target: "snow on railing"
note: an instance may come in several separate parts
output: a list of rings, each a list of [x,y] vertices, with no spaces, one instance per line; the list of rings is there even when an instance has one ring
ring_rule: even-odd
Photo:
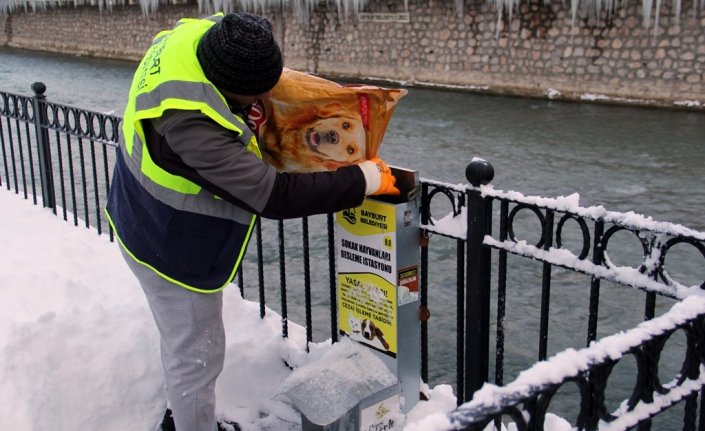
[[[518,404],[536,395],[549,386],[563,383],[582,374],[589,372],[595,366],[619,359],[646,342],[671,331],[705,315],[705,297],[691,296],[676,304],[665,314],[641,323],[635,328],[606,337],[581,350],[567,349],[544,361],[538,362],[528,369],[520,373],[514,381],[503,386],[486,383],[474,394],[472,399],[459,407],[449,415],[451,425],[432,415],[416,424],[409,431],[423,430],[428,431],[437,431],[451,429],[459,429],[458,425],[473,423],[498,413],[505,407]],[[613,413],[617,417],[614,421],[601,425],[600,429],[619,430],[626,429],[679,401],[689,394],[697,391],[705,385],[705,367],[700,363],[698,377],[694,379],[684,379],[679,385],[676,380],[663,386],[669,390],[664,394],[654,393],[652,403],[639,402],[630,412],[623,408]]]
[[[697,379],[687,379],[680,385],[674,388],[665,394],[654,393],[653,402],[649,403],[639,403],[631,412],[622,413],[619,411],[615,412],[616,420],[600,426],[600,431],[618,431],[631,429],[641,421],[647,419],[657,413],[664,410],[680,401],[690,394],[694,393],[705,386],[705,369],[701,364]]]
[[[606,337],[581,350],[567,349],[544,361],[540,362],[519,374],[516,380],[502,387],[486,384],[475,394],[472,400],[459,408],[459,413],[465,410],[471,410],[479,405],[490,405],[499,406],[504,403],[529,397],[539,387],[563,382],[582,373],[589,371],[592,366],[611,360],[617,360],[633,349],[647,341],[674,329],[705,314],[705,297],[690,297],[674,305],[667,313],[653,319],[643,322],[633,329]],[[655,394],[654,403],[640,403],[628,415],[632,418],[623,417],[622,421],[636,424],[638,420],[648,418],[653,406],[662,402]],[[705,369],[701,363],[698,379],[685,382],[698,390],[705,382]]]
[[[694,295],[705,296],[705,291],[698,286],[685,286],[675,281],[671,286],[652,279],[646,274],[642,273],[637,269],[629,267],[606,267],[594,264],[588,260],[580,259],[568,250],[552,248],[548,250],[543,250],[528,244],[524,241],[515,242],[511,241],[500,242],[487,235],[484,240],[484,244],[522,256],[539,260],[557,266],[573,269],[608,281],[649,291],[677,299],[681,299]]]
[[[614,225],[637,233],[643,242],[648,235],[653,241],[650,251],[644,255],[644,259],[640,268],[620,267],[613,264],[605,252],[604,264],[597,264],[583,256],[579,257],[569,250],[564,248],[551,246],[546,250],[522,240],[507,240],[501,241],[489,235],[484,236],[483,244],[518,255],[576,271],[619,284],[653,292],[676,299],[682,299],[691,295],[705,296],[703,286],[686,286],[669,277],[665,271],[660,272],[665,282],[655,279],[652,275],[662,270],[663,258],[668,246],[664,247],[669,238],[686,238],[705,255],[705,232],[696,231],[679,224],[655,221],[651,218],[630,211],[624,213],[605,210],[604,206],[580,207],[578,193],[554,198],[535,196],[526,196],[518,192],[497,190],[491,185],[476,187],[466,184],[451,184],[423,178],[420,180],[427,185],[461,194],[472,192],[478,193],[483,197],[507,201],[533,208],[564,213],[580,218]],[[429,223],[422,223],[421,228],[430,233],[435,233],[458,239],[467,240],[467,205],[459,204],[460,208],[456,208],[438,220],[431,217]]]
[[[496,190],[490,185],[480,187],[481,193],[485,196],[510,200],[519,203],[544,207],[559,211],[569,212],[579,216],[621,225],[638,230],[647,230],[651,232],[676,236],[680,235],[691,237],[698,240],[705,241],[705,232],[696,231],[681,225],[668,222],[658,222],[649,217],[630,211],[625,213],[609,211],[602,206],[580,207],[579,202],[579,194],[575,193],[566,197],[550,198],[531,196],[525,196],[521,193],[512,191],[508,192]]]
[[[607,210],[602,206],[580,207],[579,202],[579,194],[575,193],[568,196],[561,196],[554,198],[535,196],[527,196],[515,191],[503,191],[494,189],[490,184],[476,188],[468,184],[451,184],[421,177],[422,182],[437,187],[441,187],[458,192],[467,192],[473,190],[479,190],[482,196],[508,200],[514,202],[553,210],[561,212],[567,212],[596,221],[600,220],[609,223],[617,224],[636,230],[644,230],[659,234],[664,234],[672,236],[685,236],[705,242],[705,232],[697,231],[679,224],[655,221],[651,218],[631,211],[622,213]],[[457,215],[451,213],[437,220],[433,220],[433,224],[421,226],[428,231],[465,239],[467,229],[465,207],[463,207],[461,213]]]

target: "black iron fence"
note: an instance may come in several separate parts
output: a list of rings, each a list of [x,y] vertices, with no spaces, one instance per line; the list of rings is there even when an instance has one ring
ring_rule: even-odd
[[[472,399],[450,415],[453,429],[482,430],[491,422],[511,422],[520,430],[553,429],[546,424],[547,415],[560,411],[561,419],[577,429],[705,429],[703,397],[705,346],[705,290],[704,277],[694,284],[682,282],[686,270],[705,275],[705,234],[675,224],[656,222],[642,216],[579,206],[575,195],[556,199],[524,196],[518,193],[498,191],[485,184],[491,180],[491,168],[484,160],[469,164],[466,176],[473,185],[459,187],[425,180],[423,210],[431,209],[434,196],[443,195],[451,204],[454,212],[437,226],[423,213],[425,232],[452,237],[458,241],[457,369],[459,403]],[[509,324],[516,318],[525,321],[524,316],[506,315],[513,269],[521,265],[517,259],[510,265],[510,257],[528,259],[536,263],[537,281],[528,281],[526,271],[513,279],[514,288],[525,289],[529,283],[534,289],[535,332],[520,327],[521,336],[534,336],[536,362],[505,386],[504,379]],[[576,352],[574,344],[549,357],[549,340],[566,331],[588,346]],[[600,323],[615,331],[615,321],[632,313],[646,321],[598,341]],[[562,299],[556,296],[556,280],[562,289],[567,273],[571,284],[584,282],[586,297],[574,296],[575,291]],[[585,313],[555,316],[556,312],[563,313],[581,299]],[[607,307],[601,296],[616,291],[621,294],[611,296],[620,303]],[[614,262],[626,258],[637,264],[624,267]],[[615,385],[620,385],[624,398],[614,397]],[[600,315],[604,308],[624,315]],[[433,263],[424,262],[423,269],[432,271]],[[683,411],[668,410],[679,404]],[[494,367],[494,379],[490,379],[490,370]],[[657,310],[667,310],[658,317]]]
[[[94,226],[101,234],[109,227],[102,214],[102,207],[105,203],[114,154],[110,148],[117,145],[121,118],[54,103],[46,102],[44,94],[46,87],[41,83],[35,83],[31,86],[35,93],[34,98],[1,92],[0,143],[2,147],[2,174],[0,184],[4,181],[8,190],[12,188],[37,204],[40,197],[42,206],[52,209],[56,215],[59,210],[65,221],[71,219],[75,225]]]
[[[488,161],[472,160],[465,171],[470,184],[462,186],[421,179],[421,301],[422,353],[421,378],[428,383],[453,383],[460,407],[449,415],[453,429],[483,429],[487,424],[512,422],[517,429],[543,429],[551,421],[563,421],[579,429],[705,429],[705,337],[705,276],[705,233],[639,216],[580,206],[575,195],[552,199],[496,190],[490,185],[494,172]],[[114,237],[102,215],[120,129],[121,118],[45,101],[43,83],[33,84],[34,97],[0,92],[0,184],[74,223]],[[283,221],[261,220],[256,227],[255,238],[236,280],[243,296],[259,300],[261,315],[273,308],[282,315],[282,335],[287,337],[291,325],[302,323],[308,342],[337,339],[335,241],[333,214]]]

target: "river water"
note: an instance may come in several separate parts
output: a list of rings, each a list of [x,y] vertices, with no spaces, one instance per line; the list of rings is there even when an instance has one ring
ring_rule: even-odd
[[[475,156],[491,161],[495,169],[494,187],[504,190],[516,190],[529,195],[555,196],[580,193],[582,206],[601,205],[616,211],[632,211],[652,216],[656,219],[681,223],[698,230],[705,230],[704,205],[705,113],[573,103],[472,94],[452,91],[411,88],[408,95],[401,100],[387,130],[380,155],[391,164],[417,169],[421,176],[455,183],[464,182],[465,165]],[[40,81],[46,83],[48,100],[81,108],[122,115],[135,63],[83,58],[0,48],[0,90],[31,95],[30,83]]]
[[[476,156],[491,162],[495,169],[494,187],[500,189],[550,197],[579,193],[581,206],[602,205],[613,211],[632,211],[652,217],[656,220],[675,222],[701,231],[705,230],[705,117],[705,113],[573,103],[484,95],[442,90],[409,88],[409,94],[401,100],[387,130],[380,154],[390,164],[417,169],[421,177],[454,183],[465,183],[464,173],[467,163]],[[47,100],[121,116],[135,64],[5,49],[0,49],[0,90],[29,95],[31,82],[40,81],[47,85]],[[432,314],[430,324],[430,384],[451,383],[455,378],[453,320],[445,315],[454,310],[454,246],[451,242],[434,251],[437,261],[430,262],[441,274],[431,279],[429,302]],[[515,331],[513,336],[508,335],[505,383],[536,360],[537,314],[540,290],[523,288],[522,280],[535,276],[534,285],[540,286],[540,271],[521,269],[523,264],[510,258],[510,265],[517,264],[517,287],[508,292],[508,307],[515,303],[517,312],[508,312],[508,329]],[[578,330],[563,336],[550,335],[549,355],[569,346],[584,347],[588,278],[556,270],[553,288],[556,296],[565,295],[565,300],[552,308],[551,329],[574,325]],[[626,329],[610,322],[629,314],[632,325],[643,319],[643,305],[628,305],[625,298],[634,292],[601,295],[600,312],[605,336],[611,329]],[[705,266],[697,255],[695,263],[685,264],[682,282],[692,285],[705,281]],[[532,327],[530,339],[523,335],[524,324]],[[276,259],[276,245],[272,245],[270,257]],[[665,368],[677,371],[678,363]],[[519,359],[511,359],[510,352],[516,352]]]

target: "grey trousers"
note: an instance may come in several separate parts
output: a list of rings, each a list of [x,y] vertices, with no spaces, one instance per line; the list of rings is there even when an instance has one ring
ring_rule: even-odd
[[[171,409],[177,431],[216,431],[215,404],[215,382],[223,368],[225,349],[225,335],[222,314],[222,292],[204,294],[191,291],[162,278],[150,269],[136,262],[120,247],[126,262],[137,278],[146,296],[161,338],[161,353],[168,403]]]

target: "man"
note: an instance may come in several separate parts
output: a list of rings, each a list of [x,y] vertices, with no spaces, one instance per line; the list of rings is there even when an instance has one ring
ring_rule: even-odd
[[[161,351],[169,407],[160,426],[164,430],[203,431],[240,429],[237,424],[215,419],[215,382],[223,367],[225,340],[222,317],[222,291],[232,280],[242,259],[257,216],[281,219],[332,212],[360,205],[366,194],[399,194],[388,166],[378,159],[328,172],[304,174],[280,173],[262,161],[255,137],[245,124],[247,107],[257,99],[267,98],[282,74],[283,60],[268,20],[245,12],[200,19],[182,19],[173,30],[159,33],[136,71],[125,112],[122,135],[106,211],[126,261],[143,287],[161,337]]]

